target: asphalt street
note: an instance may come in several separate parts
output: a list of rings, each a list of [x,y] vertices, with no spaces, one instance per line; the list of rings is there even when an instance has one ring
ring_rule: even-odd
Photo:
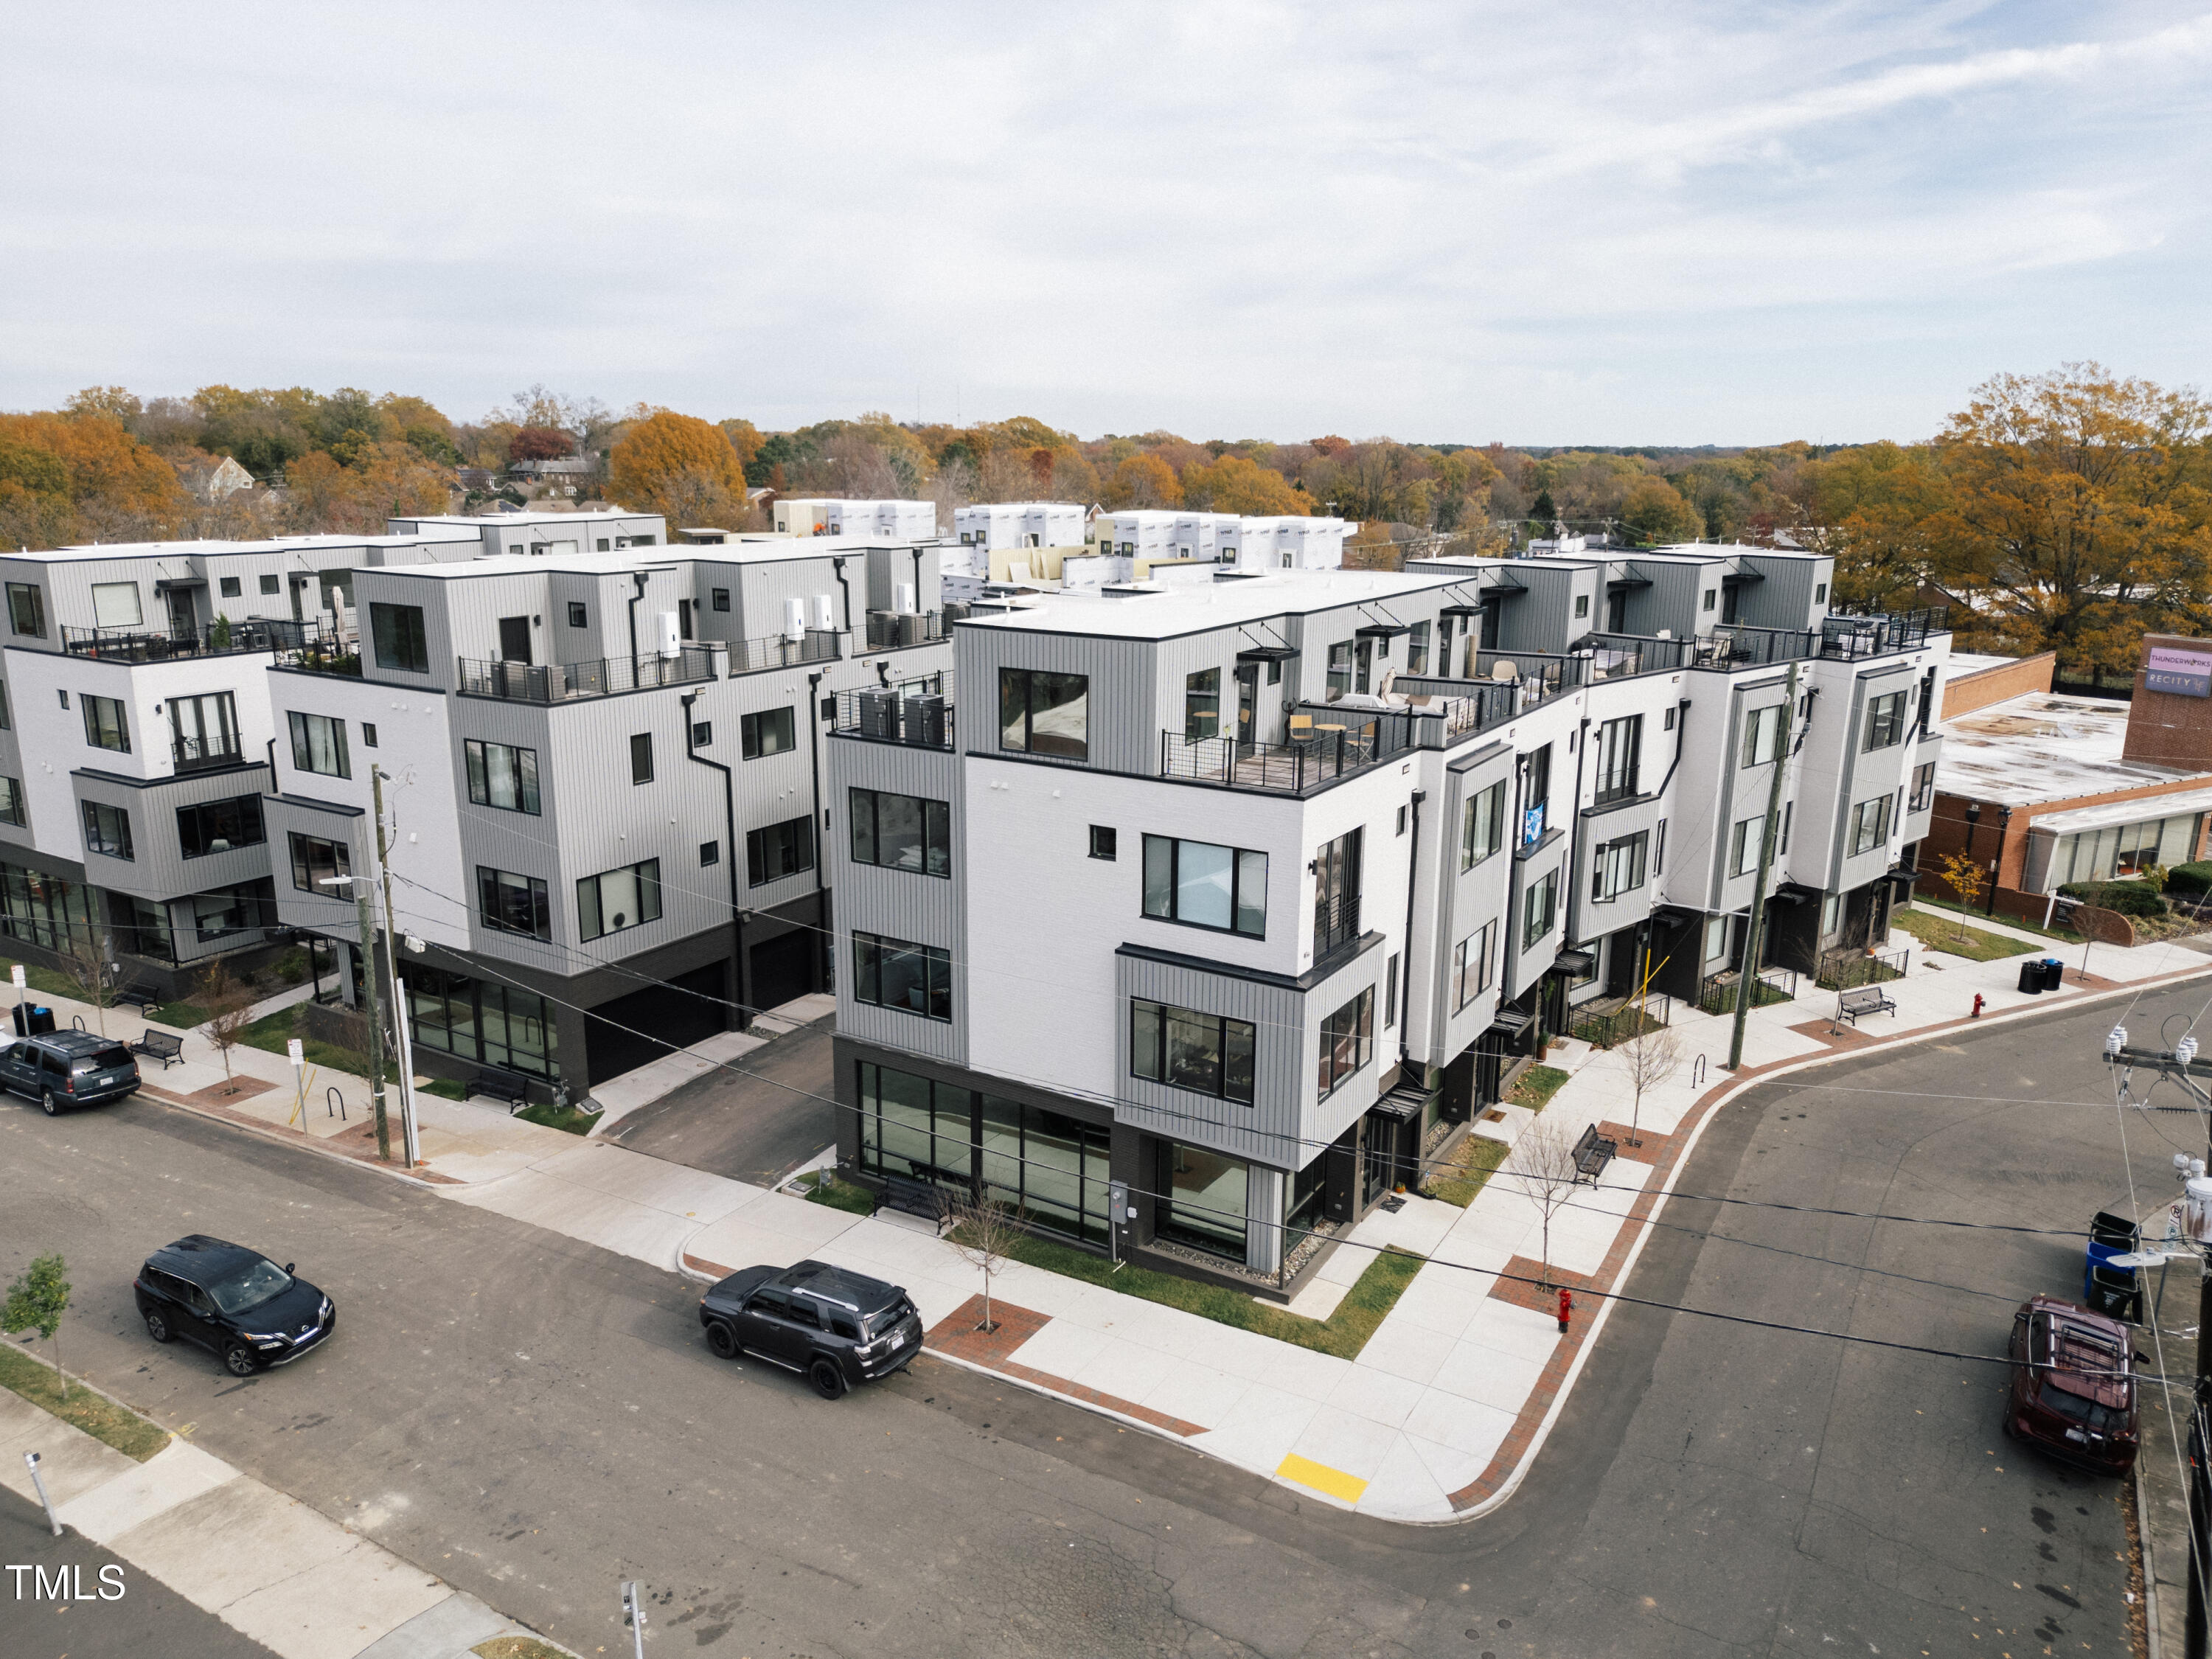
[[[149,1103],[52,1121],[15,1102],[0,1107],[0,1272],[47,1247],[70,1255],[80,1306],[66,1340],[99,1382],[203,1445],[588,1656],[618,1641],[617,1580],[644,1579],[658,1610],[648,1642],[728,1655],[1654,1655],[2124,1653],[2125,1525],[2118,1484],[2063,1471],[2001,1436],[2002,1368],[1625,1304],[1617,1309],[1526,1486],[1498,1513],[1459,1527],[1407,1529],[1353,1518],[1152,1437],[925,1358],[907,1376],[830,1406],[782,1373],[715,1362],[698,1338],[695,1288],[655,1268]],[[2171,1150],[2202,1139],[2190,1117],[2118,1116],[2096,1050],[2114,1004],[1846,1062],[1755,1090],[1713,1123],[1679,1182],[1686,1194],[2069,1231],[2127,1195],[2130,1167],[2147,1206],[2172,1190]],[[2034,1290],[2079,1286],[2076,1240],[1678,1200],[1626,1287],[1647,1300],[1978,1355],[2001,1355],[2014,1304]],[[147,1248],[191,1230],[221,1233],[298,1263],[339,1301],[339,1337],[312,1359],[241,1384],[196,1350],[154,1347],[136,1322],[128,1279]],[[2202,1006],[2203,982],[2145,998],[2128,1023],[2146,1037],[2166,1013]]]
[[[832,1046],[833,1018],[825,1018],[785,1035],[732,1062],[744,1071],[712,1071],[623,1119],[603,1136],[629,1149],[750,1183],[773,1187],[836,1140]]]

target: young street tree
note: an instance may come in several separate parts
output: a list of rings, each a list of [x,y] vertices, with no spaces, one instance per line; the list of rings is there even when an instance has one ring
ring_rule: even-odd
[[[1015,1240],[1023,1233],[1018,1212],[999,1200],[954,1197],[947,1207],[955,1224],[947,1239],[969,1263],[979,1268],[983,1277],[984,1319],[979,1329],[988,1336],[997,1329],[992,1316],[991,1281],[994,1273],[1003,1268]]]
[[[1986,878],[1984,870],[1978,861],[1962,852],[1943,854],[1940,860],[1944,879],[1958,896],[1962,909],[1971,909],[1984,890]],[[1963,943],[1969,938],[1968,932],[1962,921],[1957,924],[1957,939]]]
[[[1631,1146],[1640,1146],[1640,1106],[1644,1094],[1668,1082],[1680,1069],[1683,1059],[1680,1040],[1670,1028],[1645,1028],[1636,1038],[1617,1047],[1614,1053],[1626,1073],[1632,1092]]]
[[[9,1286],[4,1304],[0,1304],[0,1328],[11,1335],[33,1328],[52,1346],[54,1364],[61,1380],[64,1400],[69,1398],[70,1381],[58,1357],[58,1332],[70,1297],[64,1259],[58,1252],[34,1258],[27,1270]]]
[[[1578,1176],[1574,1153],[1574,1139],[1562,1124],[1540,1116],[1528,1127],[1514,1146],[1509,1168],[1519,1179],[1522,1192],[1539,1209],[1542,1218],[1541,1249],[1544,1287],[1550,1290],[1549,1229],[1553,1215],[1570,1200]]]
[[[110,960],[106,940],[78,937],[72,932],[61,966],[70,980],[82,994],[82,999],[94,1006],[98,1033],[105,1037],[105,1012],[114,1003],[118,988],[116,963]]]
[[[201,976],[197,990],[199,1004],[210,1016],[199,1030],[222,1056],[228,1080],[232,1075],[231,1054],[251,1021],[251,991],[233,975],[226,962],[219,957]]]

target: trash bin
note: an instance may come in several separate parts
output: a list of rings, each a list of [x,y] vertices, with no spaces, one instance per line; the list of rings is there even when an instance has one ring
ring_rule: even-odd
[[[14,1010],[15,1030],[17,1036],[25,1036],[53,1032],[57,1027],[52,1008],[38,1005],[17,1004]]]
[[[2062,988],[2063,967],[2063,961],[2057,958],[2045,958],[2039,964],[2043,971],[2042,989],[2054,991]]]
[[[2024,994],[2039,994],[2045,989],[2045,963],[2039,960],[2022,962],[2019,973],[2017,989]]]

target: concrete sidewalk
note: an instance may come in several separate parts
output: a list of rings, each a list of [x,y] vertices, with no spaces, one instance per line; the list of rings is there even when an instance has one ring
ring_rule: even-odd
[[[23,1453],[39,1452],[41,1475],[64,1524],[286,1659],[465,1659],[473,1646],[495,1636],[533,1633],[307,1506],[176,1437],[142,1465],[10,1391],[0,1389],[0,1484],[35,1502]]]

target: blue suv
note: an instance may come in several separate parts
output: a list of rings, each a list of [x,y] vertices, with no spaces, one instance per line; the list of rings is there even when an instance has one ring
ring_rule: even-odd
[[[64,1107],[94,1104],[128,1096],[138,1088],[141,1078],[134,1058],[120,1042],[80,1031],[51,1033],[7,1042],[0,1050],[0,1088],[36,1101],[48,1116],[57,1115]]]

